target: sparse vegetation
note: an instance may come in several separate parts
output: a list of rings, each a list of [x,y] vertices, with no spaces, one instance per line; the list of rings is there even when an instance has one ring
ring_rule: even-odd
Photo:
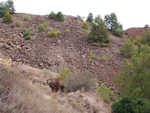
[[[12,0],[8,0],[5,2],[1,2],[0,5],[0,17],[3,17],[8,11],[10,14],[14,14],[15,13],[15,9],[14,4]]]
[[[136,50],[133,42],[129,39],[126,43],[125,41],[125,43],[120,50],[120,53],[125,57],[133,57],[131,56],[135,53],[135,49]]]
[[[88,23],[86,22],[85,21],[82,25],[82,29],[88,29]]]
[[[82,34],[82,31],[80,30],[77,32],[80,34]]]
[[[64,87],[69,90],[74,91],[81,90],[82,88],[86,91],[90,91],[94,85],[95,84],[92,79],[92,75],[90,73],[84,72],[77,72],[75,73],[71,76],[66,79],[65,79],[64,83]]]
[[[64,85],[64,83],[66,79],[71,78],[72,73],[70,69],[66,68],[63,68],[60,73],[59,80],[60,80],[60,84],[63,85]]]
[[[25,15],[23,17],[24,22],[25,21],[29,21],[30,17],[31,16]]]
[[[96,57],[93,53],[89,53],[89,55],[90,57],[95,59]]]
[[[66,28],[65,33],[70,33],[70,31],[71,30],[67,29]]]
[[[60,30],[52,29],[51,31],[47,32],[47,35],[50,37],[56,37],[61,34]]]
[[[52,11],[48,16],[49,19],[56,19],[56,15],[54,11]]]
[[[3,17],[3,22],[8,24],[13,23],[13,19],[10,13],[8,11]]]
[[[118,22],[117,17],[115,13],[111,13],[110,15],[106,15],[105,17],[105,21],[108,29],[110,31],[115,35],[122,37],[123,37],[124,33],[122,25]]]
[[[110,101],[111,99],[112,101],[113,95],[113,94],[110,88],[108,88],[103,82],[97,90],[97,95],[99,96],[105,101],[109,103]]]
[[[96,46],[101,45],[105,45],[105,44],[109,46],[110,45],[110,41],[108,40],[109,34],[108,35],[107,25],[106,27],[105,23],[100,16],[97,16],[94,21],[94,23],[92,23],[92,27],[91,31],[88,35],[87,38],[88,42],[92,44],[93,45],[98,45]]]
[[[104,55],[102,59],[105,61],[107,60],[107,57]]]
[[[21,25],[19,21],[15,21],[15,25],[18,27],[22,26]]]

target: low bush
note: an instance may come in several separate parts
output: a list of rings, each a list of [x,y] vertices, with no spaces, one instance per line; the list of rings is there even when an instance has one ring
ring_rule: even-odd
[[[24,21],[29,21],[30,17],[28,15],[24,15],[23,18]]]
[[[47,23],[45,21],[44,23],[39,25],[38,27],[38,31],[41,32],[42,32],[46,31],[47,27]]]
[[[105,101],[109,103],[112,98],[113,100],[113,94],[110,88],[108,87],[107,87],[103,82],[97,90],[97,95],[99,96]]]
[[[67,29],[66,28],[65,33],[70,33],[70,31],[71,30]]]
[[[3,22],[8,24],[13,23],[13,19],[10,13],[8,11],[3,17]]]
[[[32,38],[30,34],[30,30],[28,28],[24,28],[23,31],[23,36],[24,36],[26,40],[30,40]]]
[[[64,81],[69,78],[70,78],[72,74],[71,70],[67,68],[63,68],[60,73],[59,80],[60,80],[60,84],[63,85],[64,85]]]
[[[48,15],[48,19],[56,19],[56,15],[54,11],[53,11]]]
[[[150,113],[150,100],[141,98],[129,97],[123,97],[123,98],[116,102],[112,104],[112,113]]]
[[[56,37],[61,34],[60,30],[52,29],[51,31],[47,32],[47,35],[50,37]]]
[[[64,87],[68,90],[73,91],[75,91],[83,89],[86,91],[90,91],[95,84],[93,81],[92,76],[90,73],[84,72],[77,72],[75,73],[71,76],[66,79],[65,79],[64,83]]]
[[[19,21],[15,21],[15,25],[18,27],[22,26],[21,25]]]
[[[88,29],[88,24],[89,23],[85,22],[82,24],[82,28],[84,29]]]
[[[120,53],[125,57],[130,57],[128,58],[132,57],[132,56],[135,52],[136,50],[134,44],[131,40],[129,40],[126,42],[125,43],[120,50]]]
[[[23,36],[25,37],[31,34],[30,33],[30,32],[28,28],[24,28],[23,31]]]

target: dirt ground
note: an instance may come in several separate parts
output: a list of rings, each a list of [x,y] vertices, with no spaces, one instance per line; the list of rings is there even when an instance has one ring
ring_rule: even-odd
[[[111,84],[115,76],[119,74],[121,70],[121,66],[123,59],[120,54],[120,50],[121,46],[126,39],[114,36],[110,34],[111,43],[111,47],[100,47],[92,46],[87,42],[86,37],[90,30],[90,23],[89,28],[86,32],[82,31],[82,24],[83,22],[76,18],[71,16],[64,16],[64,22],[57,22],[53,20],[49,20],[47,15],[43,16],[35,15],[29,15],[31,20],[27,21],[23,21],[23,14],[14,14],[13,17],[14,21],[18,20],[21,24],[21,27],[16,27],[14,23],[10,24],[6,24],[2,23],[2,19],[0,19],[0,50],[5,56],[10,58],[14,61],[23,64],[30,65],[30,66],[42,69],[48,69],[54,72],[59,73],[62,68],[67,67],[73,71],[73,72],[78,71],[90,71],[96,77],[105,82]],[[61,30],[61,35],[57,38],[53,38],[47,37],[47,32],[53,28]],[[29,28],[31,33],[32,39],[30,40],[25,40],[22,35],[22,28]],[[38,25],[43,23],[47,21],[48,27],[46,32],[37,32]],[[90,58],[90,53],[94,54],[97,58]],[[70,29],[70,33],[65,33],[65,29]],[[106,56],[106,60],[102,60],[104,56]],[[80,29],[83,33],[79,33]]]

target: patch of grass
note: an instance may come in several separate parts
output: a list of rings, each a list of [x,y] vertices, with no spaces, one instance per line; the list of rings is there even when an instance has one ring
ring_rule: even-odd
[[[83,32],[87,31],[85,30],[87,29],[82,29]]]
[[[82,34],[82,31],[80,30],[77,32],[80,34]]]
[[[23,17],[24,22],[25,21],[29,21],[30,17],[31,16],[25,15]]]
[[[89,55],[90,57],[95,59],[96,57],[93,53],[89,53]]]
[[[104,55],[102,59],[105,61],[107,60],[107,57]]]
[[[66,28],[65,33],[70,33],[70,31],[71,30],[67,29]]]
[[[110,43],[103,43],[97,42],[93,42],[92,45],[97,46],[103,46],[107,47],[110,46]]]

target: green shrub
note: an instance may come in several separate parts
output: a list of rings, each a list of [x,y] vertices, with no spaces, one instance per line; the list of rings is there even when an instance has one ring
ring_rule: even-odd
[[[28,28],[24,28],[23,31],[23,36],[25,37],[31,34],[30,33],[30,32]]]
[[[61,34],[60,30],[52,29],[51,31],[47,32],[47,35],[50,37],[56,37]]]
[[[149,31],[147,32],[142,36],[141,41],[142,44],[148,44],[150,47],[150,32]]]
[[[113,98],[113,94],[110,88],[108,88],[103,82],[97,90],[97,95],[99,96],[105,101],[109,103],[112,98]]]
[[[53,11],[48,15],[48,19],[56,19],[56,15],[54,11]]]
[[[15,25],[18,27],[22,26],[21,25],[19,21],[15,21]]]
[[[23,36],[24,36],[26,40],[30,40],[32,38],[30,34],[30,32],[28,28],[24,28],[23,31]]]
[[[46,31],[47,27],[47,23],[45,21],[44,23],[39,25],[38,27],[38,31],[41,32],[42,32]]]
[[[3,20],[3,22],[8,24],[13,23],[13,19],[10,13],[8,12],[4,15]]]
[[[59,21],[64,21],[64,17],[62,13],[63,12],[58,12],[56,16],[56,20]]]
[[[29,21],[30,17],[28,15],[24,15],[23,18],[24,21]]]
[[[8,0],[5,2],[1,2],[0,5],[0,17],[3,17],[8,11],[10,14],[14,14],[15,12],[14,4],[12,0]]]
[[[84,29],[88,29],[88,24],[89,23],[85,22],[82,24],[82,28]]]
[[[48,26],[46,22],[43,23],[43,24],[45,28],[46,29],[47,29],[47,25]]]
[[[106,42],[106,45],[111,44],[107,42],[111,42],[108,40],[109,36],[108,32],[107,27],[105,24],[105,23],[100,16],[97,16],[94,21],[94,23],[92,23],[92,27],[91,31],[88,35],[87,37],[87,41],[93,45],[102,45],[103,43],[103,46]]]
[[[40,24],[38,27],[38,31],[40,32],[44,32],[45,31],[45,27],[44,24]]]
[[[134,43],[130,40],[129,40],[126,42],[125,43],[120,50],[120,53],[125,57],[132,57],[132,56],[135,52],[136,49],[135,48]]]
[[[135,39],[135,43],[136,45],[140,45],[141,43],[141,38],[143,37],[136,37]]]
[[[70,31],[71,30],[67,29],[66,28],[65,33],[70,33]]]
[[[150,100],[145,99],[141,98],[129,97],[123,97],[123,98],[119,100],[119,101],[112,104],[112,113],[150,113]]]
[[[75,73],[71,76],[66,79],[65,78],[64,85],[65,89],[73,91],[81,90],[82,88],[86,91],[90,91],[95,84],[93,81],[92,76],[90,73],[84,72],[77,72]]]
[[[59,79],[62,86],[63,84],[64,86],[64,81],[69,78],[70,78],[72,74],[71,70],[67,68],[63,68],[60,73]]]

